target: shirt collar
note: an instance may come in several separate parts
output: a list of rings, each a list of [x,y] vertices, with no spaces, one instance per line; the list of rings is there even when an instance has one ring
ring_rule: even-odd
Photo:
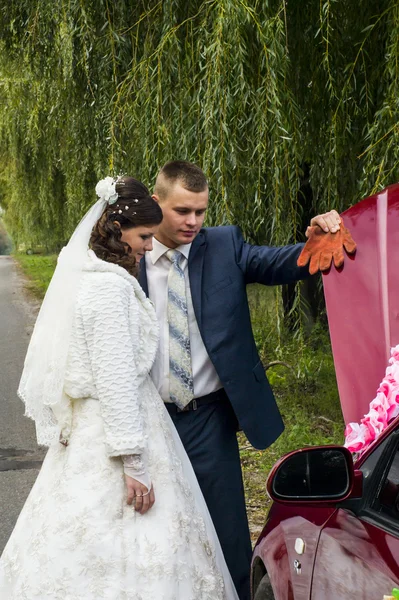
[[[153,238],[153,250],[148,253],[150,257],[153,264],[154,264],[171,248],[169,248],[160,242],[155,238]],[[184,257],[188,260],[191,247],[192,243],[189,244],[181,245],[175,249],[182,253]]]

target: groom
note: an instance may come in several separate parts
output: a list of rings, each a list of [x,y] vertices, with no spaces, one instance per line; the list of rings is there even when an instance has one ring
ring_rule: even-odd
[[[264,449],[274,442],[283,431],[283,423],[254,342],[246,291],[247,284],[281,285],[307,277],[309,269],[297,267],[297,259],[304,244],[281,247],[253,246],[245,242],[239,228],[234,226],[209,228],[202,228],[208,203],[208,185],[204,173],[196,165],[183,161],[171,161],[163,167],[157,177],[153,196],[160,204],[164,216],[151,251],[147,253],[142,265],[140,283],[154,304],[160,325],[160,345],[152,371],[152,378],[173,420],[193,466],[211,515],[231,574],[241,600],[250,600],[249,574],[252,550],[248,525],[236,432],[239,427],[256,448]],[[332,232],[339,231],[339,214],[333,211],[312,219],[310,224]]]

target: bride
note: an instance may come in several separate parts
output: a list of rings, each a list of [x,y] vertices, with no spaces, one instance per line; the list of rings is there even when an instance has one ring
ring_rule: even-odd
[[[154,310],[136,279],[140,259],[152,246],[152,239],[162,218],[162,212],[143,184],[130,177],[114,179],[108,177],[96,186],[98,201],[88,212],[59,256],[57,267],[42,306],[29,347],[19,390],[27,415],[35,420],[38,443],[49,447],[44,463],[0,560],[0,599],[10,600],[238,600],[211,520],[190,463],[163,403],[148,375],[157,350],[158,330]]]

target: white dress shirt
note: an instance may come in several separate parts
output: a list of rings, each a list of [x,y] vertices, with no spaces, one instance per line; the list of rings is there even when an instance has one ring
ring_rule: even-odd
[[[145,257],[149,296],[155,307],[156,313],[160,327],[160,336],[159,347],[151,373],[152,379],[162,398],[166,402],[170,402],[169,389],[169,328],[167,315],[168,278],[171,262],[165,254],[170,249],[154,238],[152,251],[146,253]],[[195,398],[214,392],[222,387],[220,380],[204,346],[195,316],[191,294],[188,267],[188,258],[191,247],[191,243],[176,248],[184,257],[181,261],[180,265],[185,275],[191,354]]]

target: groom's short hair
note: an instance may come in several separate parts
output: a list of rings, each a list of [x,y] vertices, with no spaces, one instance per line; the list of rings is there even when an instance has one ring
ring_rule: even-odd
[[[203,171],[196,165],[187,161],[178,160],[167,162],[161,169],[157,177],[154,189],[154,192],[161,200],[166,198],[171,187],[176,183],[178,183],[187,190],[196,193],[202,192],[208,188],[207,180]]]

